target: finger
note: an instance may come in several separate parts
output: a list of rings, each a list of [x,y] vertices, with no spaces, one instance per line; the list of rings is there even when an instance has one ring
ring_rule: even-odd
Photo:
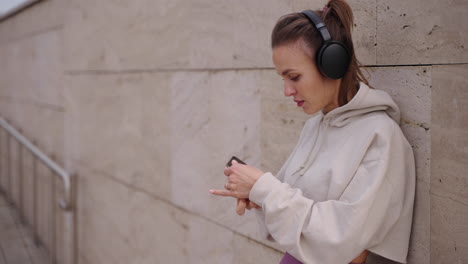
[[[231,183],[236,183],[237,181],[234,175],[232,173],[229,177],[228,175],[228,182]]]
[[[253,202],[249,202],[252,204],[252,207],[258,209],[262,207],[257,204]]]
[[[229,185],[231,185],[229,183],[225,183],[224,186],[225,189],[227,190],[231,190]]]
[[[245,199],[238,199],[238,202],[236,211],[238,215],[243,215],[245,212],[246,203]]]
[[[249,200],[247,207],[249,210],[256,208],[254,209],[257,209],[261,207],[259,206],[255,203]]]
[[[224,169],[224,174],[225,176],[229,176],[232,172],[230,167],[228,167]]]
[[[247,210],[251,210],[252,208],[252,206],[250,202],[247,202],[246,208]]]
[[[237,198],[235,195],[235,193],[231,191],[226,190],[212,189],[209,192],[212,194],[220,196],[229,196]]]

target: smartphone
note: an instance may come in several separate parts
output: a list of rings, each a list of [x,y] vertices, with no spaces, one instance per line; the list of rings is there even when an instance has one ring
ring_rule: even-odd
[[[238,158],[234,156],[232,156],[232,157],[228,162],[226,165],[227,167],[231,167],[232,165],[232,161],[235,160],[239,163],[246,165],[247,164]]]

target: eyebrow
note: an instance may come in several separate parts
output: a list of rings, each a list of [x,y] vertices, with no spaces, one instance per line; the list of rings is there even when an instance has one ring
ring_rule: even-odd
[[[281,74],[281,76],[283,76],[293,70],[294,69],[288,69],[284,70]]]

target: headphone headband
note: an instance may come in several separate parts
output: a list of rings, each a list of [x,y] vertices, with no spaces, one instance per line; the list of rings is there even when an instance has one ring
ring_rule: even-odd
[[[327,42],[331,40],[331,36],[325,24],[322,20],[321,17],[311,10],[306,10],[302,12],[301,13],[305,15],[305,16],[310,22],[310,23],[314,25],[315,27],[320,33],[324,42]]]

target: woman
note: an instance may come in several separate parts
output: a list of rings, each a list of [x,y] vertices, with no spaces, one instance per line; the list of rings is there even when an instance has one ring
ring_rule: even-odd
[[[235,163],[224,171],[228,181],[224,186],[226,190],[209,190],[213,194],[238,198],[237,212],[242,215],[245,209],[254,209],[262,234],[266,238],[276,242],[287,252],[280,263],[307,263],[316,264],[365,263],[368,252],[372,252],[398,262],[406,263],[411,228],[415,186],[415,167],[412,149],[399,127],[400,112],[393,100],[384,92],[370,88],[367,81],[360,71],[354,52],[351,34],[353,19],[351,8],[342,0],[331,0],[322,11],[289,14],[279,19],[272,33],[273,61],[278,74],[283,77],[285,96],[291,97],[304,112],[313,116],[306,122],[296,146],[285,163],[277,174],[266,173],[252,166]],[[327,34],[337,43],[338,54],[332,54],[330,59],[322,47],[330,43]],[[321,24],[320,17],[327,27]]]

